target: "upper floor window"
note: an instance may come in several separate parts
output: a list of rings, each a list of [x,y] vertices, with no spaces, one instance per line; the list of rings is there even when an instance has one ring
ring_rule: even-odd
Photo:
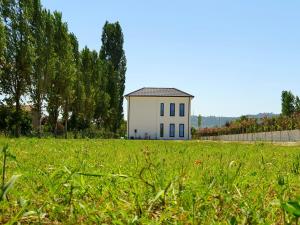
[[[179,124],[179,137],[184,137],[184,124]]]
[[[170,116],[175,116],[175,103],[170,103]]]
[[[171,137],[175,137],[175,124],[170,124],[169,131],[169,136]]]
[[[180,117],[184,117],[185,115],[185,104],[184,103],[180,103],[180,108],[179,106],[180,112]]]
[[[161,103],[160,106],[160,116],[164,116],[164,103]]]

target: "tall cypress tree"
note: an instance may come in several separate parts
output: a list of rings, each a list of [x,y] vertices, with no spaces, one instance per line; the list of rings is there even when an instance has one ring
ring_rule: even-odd
[[[109,82],[109,87],[107,91],[110,96],[110,105],[112,114],[111,125],[112,132],[116,132],[119,127],[120,129],[121,122],[123,118],[123,97],[125,86],[126,62],[126,58],[125,53],[123,47],[124,40],[122,30],[119,22],[113,23],[106,22],[103,28],[102,37],[102,44],[100,52],[100,59],[108,64],[108,72],[107,74]]]
[[[7,47],[4,55],[6,63],[0,78],[0,84],[2,92],[8,97],[6,100],[11,105],[15,107],[15,136],[19,137],[20,132],[21,102],[22,98],[27,91],[30,83],[30,76],[32,69],[32,52],[33,46],[31,40],[29,24],[30,12],[30,1],[24,0],[9,0],[1,2],[2,17],[3,15],[6,35],[6,45]]]

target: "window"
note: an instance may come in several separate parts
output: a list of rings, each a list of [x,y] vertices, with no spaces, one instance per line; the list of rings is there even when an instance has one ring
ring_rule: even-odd
[[[169,136],[171,137],[175,137],[175,124],[170,124]]]
[[[185,115],[185,105],[186,104],[182,103],[180,105],[180,117],[184,117]]]
[[[164,103],[161,103],[160,106],[160,116],[164,116]]]
[[[164,137],[164,125],[162,122],[160,125],[160,137]]]
[[[179,124],[179,137],[184,137],[184,124]]]
[[[170,116],[175,116],[175,103],[170,103]]]

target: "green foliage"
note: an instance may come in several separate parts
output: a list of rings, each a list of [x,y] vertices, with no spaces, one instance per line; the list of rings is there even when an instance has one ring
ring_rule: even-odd
[[[10,148],[16,155],[18,162],[8,161],[6,168],[7,182],[12,175],[22,173],[13,189],[10,189],[7,196],[9,200],[0,202],[0,223],[33,223],[94,224],[252,224],[286,224],[294,224],[298,216],[299,207],[298,192],[300,190],[299,175],[290,171],[299,152],[299,146],[285,146],[266,144],[253,144],[198,142],[103,140],[24,139],[9,139],[0,138],[0,147],[9,142]]]
[[[6,37],[6,50],[4,54],[6,63],[2,73],[0,75],[0,88],[7,97],[6,101],[10,104],[15,106],[16,114],[15,121],[16,119],[16,136],[18,137],[20,133],[20,125],[21,99],[27,91],[30,84],[30,75],[32,71],[33,53],[33,47],[32,36],[31,36],[29,23],[30,19],[30,1],[20,0],[14,1],[1,1],[2,17],[4,22]]]
[[[105,73],[108,80],[108,87],[107,92],[110,97],[110,107],[111,111],[110,114],[111,119],[110,121],[111,129],[114,133],[119,128],[123,119],[123,98],[125,87],[125,74],[127,69],[125,64],[127,64],[125,54],[123,47],[124,39],[121,27],[118,22],[112,23],[106,22],[103,28],[102,37],[102,44],[99,57],[106,65],[107,67],[106,73]]]
[[[0,132],[2,132],[6,135],[10,135],[15,136],[16,132],[16,112],[13,108],[3,105],[0,104]],[[22,109],[20,113],[19,111],[19,131],[21,135],[27,135],[27,136],[31,134],[32,126],[31,127],[32,121],[30,113],[23,110]]]
[[[39,122],[37,129],[38,135],[41,136],[42,130],[41,124],[42,114],[44,103],[46,99],[47,90],[47,86],[51,76],[54,70],[54,56],[52,46],[53,48],[53,37],[52,39],[53,32],[51,28],[51,17],[47,11],[42,9],[41,5],[40,0],[33,0],[32,3],[32,9],[30,21],[31,32],[33,37],[34,47],[34,55],[33,70],[31,74],[30,81],[30,87],[29,89],[31,100],[33,104],[33,108],[37,114],[37,119]]]
[[[14,134],[18,137],[20,133],[23,100],[31,104],[37,115],[35,119],[35,131],[41,138],[43,130],[42,128],[43,112],[47,110],[48,117],[46,127],[57,136],[61,132],[57,129],[63,128],[66,139],[68,131],[73,131],[77,132],[92,127],[97,127],[101,132],[105,130],[119,136],[122,129],[123,113],[123,97],[125,85],[126,61],[123,45],[124,39],[119,23],[105,23],[102,36],[102,45],[99,56],[96,51],[91,51],[86,47],[80,52],[76,36],[69,32],[67,24],[62,19],[62,14],[58,12],[51,13],[42,7],[40,0],[27,1],[23,0],[6,0],[0,2],[0,91],[1,95],[6,97],[5,102],[8,107],[15,107]],[[71,128],[67,125],[71,119]]]
[[[295,111],[294,100],[295,102],[295,97],[291,91],[283,91],[282,94],[282,115],[287,116],[291,116]]]

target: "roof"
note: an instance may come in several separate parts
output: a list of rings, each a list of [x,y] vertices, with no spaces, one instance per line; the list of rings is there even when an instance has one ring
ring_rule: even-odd
[[[153,88],[145,87],[143,88],[142,88],[127,94],[125,97],[131,96],[138,97],[191,97],[193,98],[194,96],[185,92],[182,91],[175,88]]]

